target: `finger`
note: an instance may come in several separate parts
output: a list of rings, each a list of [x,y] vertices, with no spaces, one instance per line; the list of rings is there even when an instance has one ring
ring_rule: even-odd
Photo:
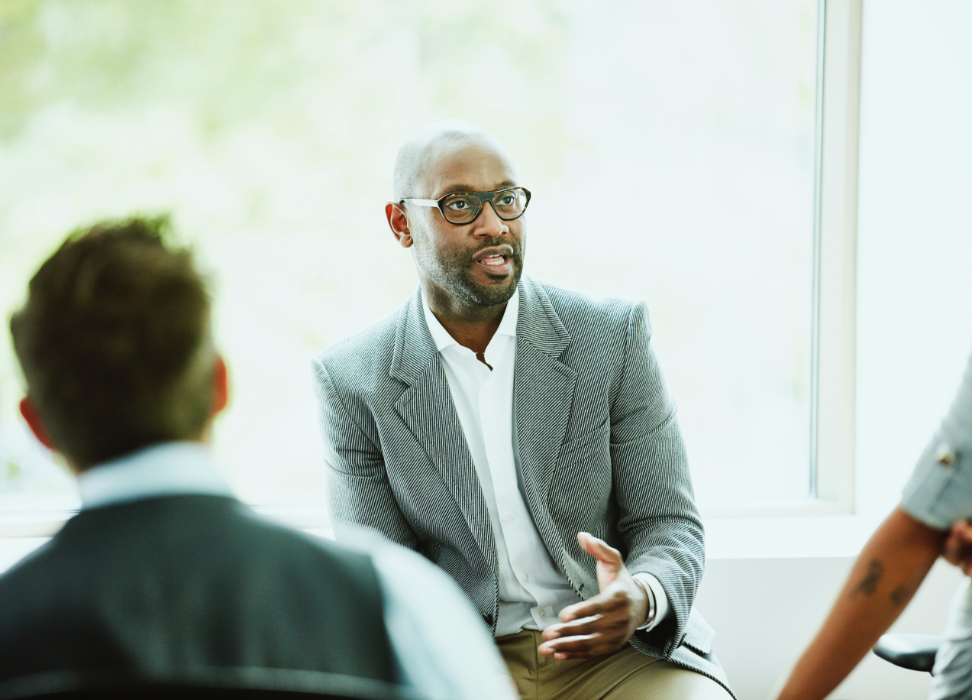
[[[558,653],[566,653],[570,652],[574,653],[587,651],[594,647],[597,641],[594,635],[582,635],[562,638],[545,642],[538,647],[538,653],[549,656]]]
[[[972,545],[972,527],[967,521],[959,521],[953,525],[948,537],[947,541],[959,546],[965,545],[966,546]]]
[[[542,634],[544,640],[553,640],[558,638],[601,633],[627,628],[627,622],[623,616],[617,615],[606,617],[598,616],[582,618],[565,624],[554,625],[545,629]]]
[[[567,658],[588,658],[594,656],[599,656],[613,651],[615,646],[620,646],[614,638],[609,638],[603,635],[583,635],[579,636],[568,637],[545,643],[540,646],[538,650],[540,654],[547,656],[553,655],[556,659],[561,660]]]
[[[957,538],[953,535],[949,535],[942,547],[942,557],[955,566],[960,564],[960,546],[958,543]]]
[[[965,563],[972,555],[972,543],[968,542],[964,539],[964,534],[956,529],[952,530],[942,547],[942,556],[951,564],[964,568]]]
[[[601,563],[609,567],[620,569],[623,565],[623,560],[619,551],[615,549],[599,538],[585,532],[580,532],[578,535],[578,541],[582,548],[589,554],[593,556]]]
[[[577,619],[599,615],[606,615],[624,608],[629,604],[627,598],[622,591],[613,591],[600,594],[580,603],[565,607],[558,616],[561,621],[566,623]]]

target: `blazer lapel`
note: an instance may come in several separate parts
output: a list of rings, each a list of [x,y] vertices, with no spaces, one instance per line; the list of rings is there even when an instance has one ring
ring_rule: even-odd
[[[549,490],[571,413],[577,376],[573,369],[560,362],[559,358],[570,342],[570,337],[541,287],[524,275],[521,282],[520,311],[517,327],[517,343],[514,388],[514,417],[523,486],[535,522],[551,552],[563,550],[550,517],[548,502]]]
[[[401,313],[396,334],[396,343],[389,374],[409,385],[396,402],[395,409],[440,473],[448,489],[464,516],[471,532],[490,565],[496,569],[496,547],[480,482],[452,398],[440,357],[425,321],[421,289],[417,289]]]

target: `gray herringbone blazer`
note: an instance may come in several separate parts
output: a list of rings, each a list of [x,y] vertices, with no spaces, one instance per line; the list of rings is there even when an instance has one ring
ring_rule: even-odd
[[[650,341],[650,326],[645,305],[616,299],[597,299],[524,276],[521,280],[514,380],[514,415],[525,499],[544,543],[577,594],[586,599],[598,593],[594,559],[579,547],[575,534],[585,530],[619,548],[631,572],[647,572],[658,578],[668,595],[673,614],[649,633],[638,633],[631,643],[639,650],[703,673],[726,685],[725,675],[710,649],[714,633],[692,606],[704,567],[703,529],[695,504],[682,438]],[[313,362],[321,410],[332,513],[338,531],[344,522],[374,527],[393,540],[419,551],[454,577],[492,627],[498,608],[496,546],[478,477],[453,402],[442,363],[424,319],[420,289],[393,315],[324,350]]]

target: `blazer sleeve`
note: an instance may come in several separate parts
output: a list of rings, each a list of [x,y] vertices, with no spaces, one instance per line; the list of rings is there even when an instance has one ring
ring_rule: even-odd
[[[643,572],[655,576],[662,585],[671,606],[671,614],[651,631],[638,633],[645,642],[662,650],[666,657],[680,644],[685,634],[691,609],[704,568],[703,526],[696,507],[684,445],[676,418],[676,408],[668,393],[651,342],[651,330],[646,305],[640,303],[633,307],[629,316],[623,368],[611,404],[611,457],[616,500],[619,510],[618,530],[627,548],[626,565],[634,573]]]
[[[390,485],[374,419],[366,406],[352,397],[345,404],[323,362],[317,357],[313,362],[315,388],[319,405],[326,471],[327,489],[333,527],[338,540],[346,530],[362,526],[376,530],[394,542],[412,549],[417,549],[417,538],[401,512]],[[347,409],[357,403],[360,407],[355,411]]]

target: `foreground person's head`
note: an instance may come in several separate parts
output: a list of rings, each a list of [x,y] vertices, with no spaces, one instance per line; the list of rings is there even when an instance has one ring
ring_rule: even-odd
[[[403,247],[411,247],[422,287],[432,298],[453,308],[482,309],[504,304],[513,294],[522,273],[526,236],[523,215],[530,194],[521,188],[511,157],[501,143],[489,132],[462,120],[448,120],[431,125],[414,135],[401,148],[396,159],[393,183],[394,201],[386,205],[386,215],[392,231]]]
[[[134,218],[123,222],[104,223],[72,233],[31,279],[26,305],[9,321],[15,349],[28,387],[20,409],[35,435],[50,448],[60,451],[76,472],[156,443],[178,440],[205,440],[213,416],[226,405],[227,383],[225,364],[215,351],[211,336],[209,295],[189,251],[166,243],[166,221]]]

